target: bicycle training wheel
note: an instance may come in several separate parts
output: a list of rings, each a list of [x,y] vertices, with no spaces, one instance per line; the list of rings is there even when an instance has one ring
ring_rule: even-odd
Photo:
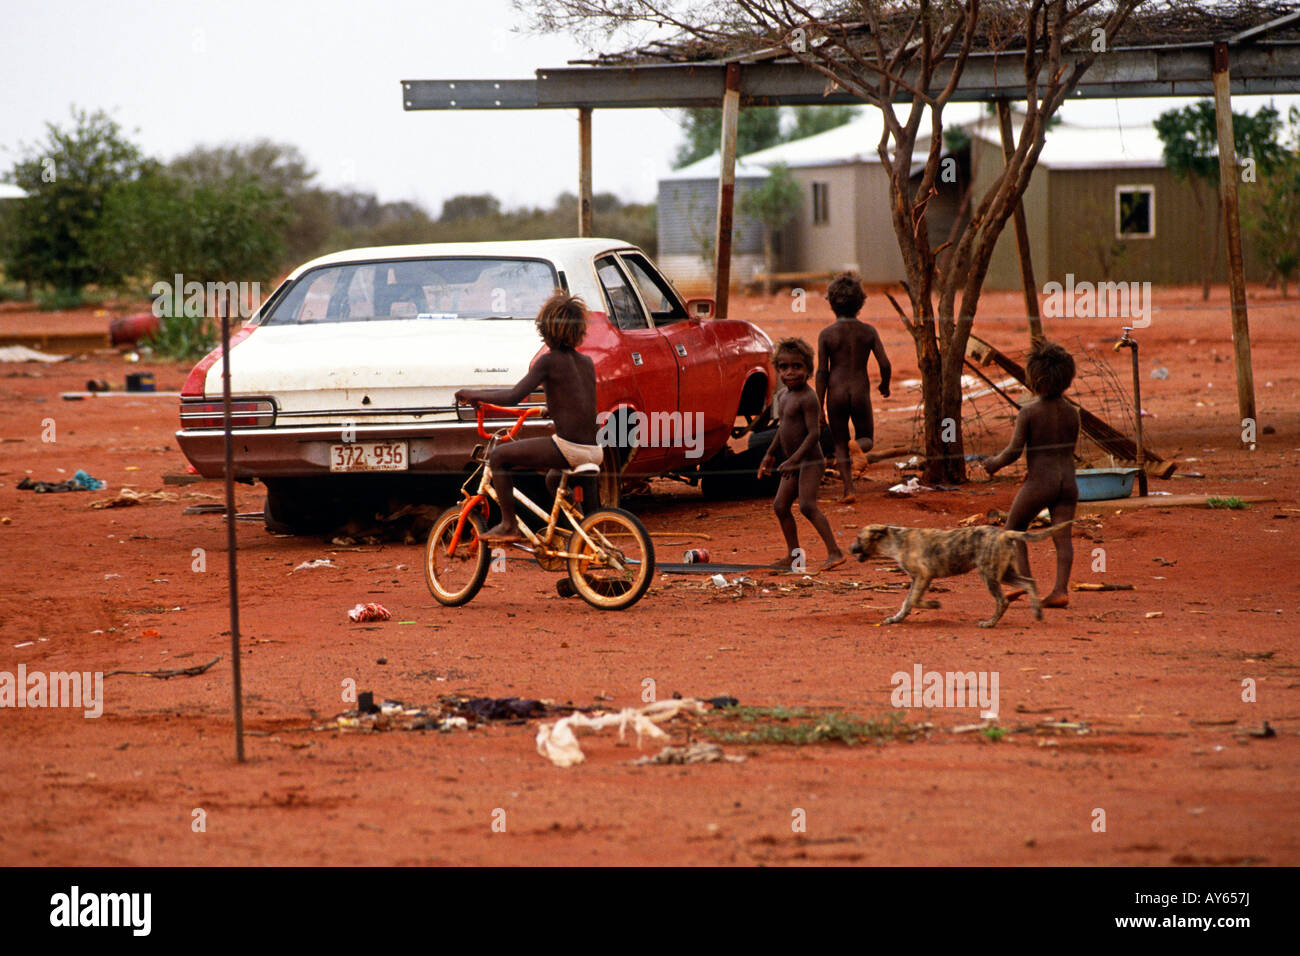
[[[629,607],[642,597],[652,581],[654,570],[654,556],[652,540],[642,524],[634,515],[620,509],[603,509],[590,513],[581,523],[581,528],[591,540],[591,545],[575,532],[570,539],[569,576],[578,594],[592,606],[601,609],[615,610]]]
[[[482,587],[489,568],[489,548],[482,540],[484,526],[480,517],[473,511],[467,516],[460,540],[452,554],[448,553],[460,516],[460,508],[452,507],[443,512],[434,524],[427,543],[425,566],[427,584],[436,601],[446,606],[460,606],[471,600]]]

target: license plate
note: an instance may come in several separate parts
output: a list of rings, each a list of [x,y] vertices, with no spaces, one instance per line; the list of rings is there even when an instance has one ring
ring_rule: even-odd
[[[406,441],[394,442],[361,442],[334,444],[330,445],[330,472],[342,472],[404,471],[408,469],[408,445]]]

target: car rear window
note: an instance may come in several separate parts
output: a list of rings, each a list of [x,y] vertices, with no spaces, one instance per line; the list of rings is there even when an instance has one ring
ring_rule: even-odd
[[[387,260],[326,266],[302,274],[284,296],[277,301],[263,319],[262,325],[284,325],[358,321],[474,319],[534,319],[542,305],[560,283],[552,264],[540,260],[466,257]]]

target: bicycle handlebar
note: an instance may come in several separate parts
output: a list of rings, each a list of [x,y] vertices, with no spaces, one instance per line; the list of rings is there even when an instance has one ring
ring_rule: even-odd
[[[509,429],[507,435],[508,439],[513,440],[517,435],[525,420],[530,417],[541,414],[543,408],[537,407],[532,407],[524,409],[509,408],[488,403],[479,403],[476,407],[476,414],[477,430],[480,436],[485,439],[491,439],[491,435],[487,433],[484,427],[485,412],[491,411],[508,415],[518,412],[516,423]]]

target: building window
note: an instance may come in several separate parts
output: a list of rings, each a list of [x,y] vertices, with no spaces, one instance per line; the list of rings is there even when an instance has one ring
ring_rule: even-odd
[[[1150,185],[1140,186],[1117,186],[1116,191],[1116,239],[1145,238],[1153,238],[1155,233],[1154,187]]]
[[[812,193],[812,222],[817,225],[829,223],[828,183],[814,181],[811,185]]]

